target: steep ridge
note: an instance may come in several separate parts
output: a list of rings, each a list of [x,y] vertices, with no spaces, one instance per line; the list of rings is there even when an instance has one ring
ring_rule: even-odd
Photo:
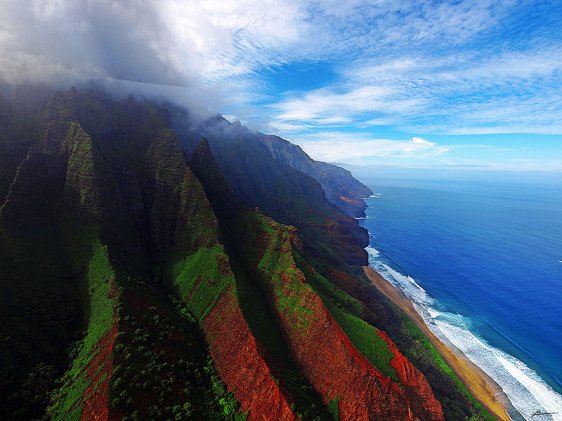
[[[263,352],[246,323],[237,302],[236,294],[231,286],[221,297],[205,321],[204,325],[206,330],[218,373],[228,386],[241,404],[242,411],[248,412],[248,419],[262,419],[265,414],[268,419],[283,420],[292,420],[297,419],[291,408],[286,395],[275,382],[271,371],[262,356]]]
[[[343,332],[320,298],[306,282],[305,276],[297,267],[292,257],[292,248],[300,246],[294,228],[280,225],[265,217],[255,220],[251,228],[239,233],[240,243],[255,250],[263,250],[263,254],[251,253],[245,264],[258,270],[263,282],[268,282],[271,300],[292,351],[307,377],[326,403],[338,398],[340,416],[344,419],[364,418],[377,419],[443,419],[441,407],[431,394],[431,398],[435,405],[435,412],[425,411],[423,407],[414,407],[398,386],[374,367],[356,348]]]
[[[222,304],[232,292],[228,287],[234,285],[234,278],[229,268],[228,259],[219,243],[216,219],[200,184],[188,167],[182,151],[170,130],[162,130],[156,139],[147,142],[146,157],[144,161],[142,191],[151,241],[150,248],[152,257],[160,264],[162,281],[174,289],[186,303],[188,309],[201,323],[217,368],[227,367],[232,347],[224,348],[222,335],[217,338],[208,334],[206,317],[216,304]],[[278,387],[272,380],[267,367],[263,362],[252,335],[242,336],[249,342],[239,341],[240,351],[255,350],[239,359],[250,364],[269,385],[269,390],[277,391],[282,414],[291,412]],[[248,402],[241,393],[257,394],[254,389],[245,390],[238,380],[222,375],[230,390],[235,390],[244,412],[267,405],[271,408],[275,406],[268,399],[268,395],[258,395]],[[245,321],[239,316],[240,312],[235,301],[231,306],[218,305],[213,314],[233,331],[245,327]],[[140,415],[156,411],[155,405],[144,405],[136,409]],[[134,390],[127,390],[135,403]],[[220,352],[226,348],[229,353]],[[158,398],[166,400],[165,395]]]
[[[442,417],[443,415],[441,406],[433,394],[429,384],[421,372],[409,361],[400,353],[396,346],[384,332],[378,330],[377,333],[387,344],[393,355],[390,364],[394,369],[401,384],[406,387],[406,394],[414,407],[419,408],[420,412],[425,412],[426,416],[438,416]]]
[[[257,419],[263,412],[275,414],[283,419],[295,419],[285,395],[273,380],[270,370],[263,357],[261,347],[252,334],[241,312],[236,296],[235,277],[222,245],[218,241],[218,226],[216,218],[201,185],[187,166],[183,153],[177,142],[168,139],[165,143],[150,147],[148,154],[154,161],[150,166],[150,184],[156,185],[152,190],[152,237],[157,239],[157,250],[168,255],[169,260],[163,267],[164,280],[168,279],[188,308],[201,323],[218,373],[240,403],[242,412],[248,412],[248,419]],[[180,169],[186,176],[177,176]]]
[[[326,200],[325,192],[314,178],[271,156],[270,150],[256,139],[225,144],[198,141],[188,162],[171,123],[171,112],[155,103],[129,98],[120,102],[95,92],[81,93],[74,89],[54,95],[42,114],[42,130],[12,169],[4,202],[0,206],[0,279],[3,289],[0,352],[4,363],[0,370],[0,417],[7,419],[42,418],[46,408],[52,419],[120,419],[126,416],[136,419],[443,419],[453,419],[449,403],[434,398],[448,397],[429,364],[420,372],[405,358],[426,353],[411,347],[400,333],[398,318],[382,299],[368,294],[352,266],[364,262],[364,230]],[[460,420],[474,414],[469,404],[461,410]]]
[[[262,349],[250,330],[241,312],[236,296],[235,276],[230,268],[229,260],[220,244],[216,243],[210,248],[200,247],[197,251],[176,262],[165,272],[165,277],[170,279],[182,300],[201,323],[218,373],[229,389],[240,403],[242,412],[248,413],[248,419],[258,419],[262,413],[276,414],[283,419],[294,419],[286,396],[275,382],[268,366],[264,360]]]
[[[248,320],[250,328],[263,348],[263,355],[277,384],[287,393],[291,406],[300,418],[311,419],[327,416],[322,408],[323,404],[320,398],[313,390],[312,386],[302,374],[288,347],[281,328],[277,322],[276,316],[268,305],[265,291],[257,278],[254,270],[246,271],[242,268],[241,261],[250,250],[239,246],[237,227],[242,230],[254,228],[246,222],[260,217],[260,212],[246,207],[237,200],[235,194],[217,165],[206,140],[202,140],[194,153],[190,166],[200,179],[217,215],[224,234],[231,261],[235,263],[237,293],[245,319]]]
[[[45,133],[20,166],[2,210],[3,227],[15,227],[19,238],[27,222],[51,207],[62,210],[66,217],[76,221],[67,239],[71,247],[78,246],[69,268],[63,271],[86,295],[84,300],[85,336],[72,348],[70,368],[62,380],[62,387],[53,396],[49,415],[55,419],[88,419],[94,412],[105,418],[116,419],[135,408],[136,417],[167,414],[182,416],[200,414],[205,417],[233,416],[238,413],[236,401],[226,390],[214,372],[213,364],[202,358],[206,352],[204,348],[196,355],[185,355],[197,327],[178,320],[178,313],[161,295],[158,285],[162,283],[177,293],[187,305],[179,314],[194,314],[207,337],[214,365],[224,371],[231,366],[233,343],[241,350],[233,355],[237,360],[248,364],[252,373],[260,378],[268,393],[264,395],[243,377],[223,376],[229,389],[236,391],[242,410],[257,418],[265,408],[293,420],[292,411],[262,357],[260,346],[250,332],[237,304],[234,277],[220,242],[216,219],[199,182],[188,167],[183,152],[161,114],[153,116],[151,136],[147,138],[145,129],[134,146],[125,145],[136,134],[134,130],[124,131],[119,126],[124,123],[110,116],[114,102],[72,91],[54,96],[45,113]],[[228,332],[247,332],[228,341],[226,337],[207,334],[205,318],[213,310],[210,326],[218,320]],[[162,386],[153,383],[176,363],[177,355],[187,364],[171,384]],[[146,109],[130,103],[129,119],[146,117]],[[56,217],[49,224],[54,232],[68,229]],[[83,128],[95,121],[108,125],[105,129],[96,126],[91,135]],[[158,314],[156,325],[146,317],[149,308]],[[199,365],[206,372],[202,380],[194,370]],[[198,384],[199,392],[194,397],[189,384]],[[156,372],[144,370],[157,360]],[[136,153],[123,156],[121,152],[133,147]],[[182,385],[182,380],[195,374],[195,378]],[[278,397],[277,404],[271,401],[269,392]],[[158,393],[146,394],[147,387]],[[55,253],[64,255],[62,246]],[[161,317],[167,319],[163,330]]]
[[[442,414],[439,402],[432,395],[431,399],[426,393],[435,387],[439,390],[439,397],[444,399],[447,419],[463,419],[467,417],[474,416],[475,412],[463,396],[440,371],[435,365],[428,370],[431,358],[419,347],[412,353],[412,345],[407,346],[410,357],[418,361],[432,381],[430,386],[425,377],[411,365],[408,372],[412,376],[397,376],[390,363],[394,354],[378,333],[382,333],[361,319],[366,319],[378,326],[391,327],[394,333],[403,344],[405,338],[411,341],[408,335],[396,330],[395,314],[392,308],[385,303],[383,298],[374,299],[368,294],[372,290],[358,278],[339,271],[324,269],[323,265],[313,259],[308,263],[297,257],[298,265],[306,274],[306,278],[316,291],[321,292],[322,298],[332,314],[337,317],[337,321],[345,330],[346,335],[350,335],[355,346],[359,346],[360,351],[380,370],[398,382],[405,388],[405,392],[429,417],[439,418]],[[235,201],[234,190],[214,187],[214,192],[212,186],[221,186],[215,179],[224,177],[220,171],[218,175],[208,170],[214,166],[212,154],[209,150],[207,142],[203,141],[193,154],[195,158],[190,164],[203,181],[208,196],[216,209],[223,209],[217,213],[224,226],[245,227],[244,232],[252,232],[256,228],[249,228],[241,222],[233,223],[224,221],[231,221],[233,215],[241,208]],[[253,254],[247,252],[247,243],[241,243],[241,256]],[[320,268],[326,273],[328,277],[321,276],[312,266]],[[353,314],[344,313],[341,309],[354,309]],[[344,292],[350,290],[359,300]],[[235,240],[238,234],[230,234]],[[259,290],[259,283],[253,286]],[[367,298],[366,304],[360,300]]]
[[[335,165],[313,160],[298,146],[293,144],[286,140],[276,136],[259,133],[258,137],[269,149],[273,157],[277,160],[285,162],[292,167],[312,177],[321,184],[327,199],[345,214],[356,218],[365,216],[366,203],[363,199],[373,194],[369,188],[354,178],[349,171]]]
[[[72,248],[67,247],[66,238],[78,229],[73,220],[69,220],[63,231],[55,227],[70,214],[63,210],[64,194],[65,158],[45,152],[40,137],[27,140],[35,142],[17,168],[4,201],[0,207],[0,280],[3,290],[1,307],[2,321],[0,328],[3,339],[0,350],[4,362],[0,370],[2,395],[6,397],[4,404],[0,406],[0,417],[5,418],[15,418],[41,417],[56,379],[65,365],[65,351],[76,338],[83,314],[80,297],[81,288],[77,279],[81,272],[74,264],[82,252],[82,241],[76,241]],[[19,392],[28,389],[28,395]]]
[[[351,217],[342,212],[326,198],[325,192],[319,182],[309,175],[294,168],[288,162],[274,158],[265,144],[260,141],[260,137],[239,124],[231,124],[218,115],[217,118],[177,129],[183,145],[189,157],[193,154],[201,137],[206,139],[219,167],[231,185],[240,201],[251,207],[256,207],[279,222],[297,227],[303,234],[303,245],[312,254],[336,264],[359,265],[367,264],[367,256],[364,249],[368,244],[368,233]],[[172,111],[172,115],[180,114],[185,118],[184,114]],[[337,245],[338,252],[334,253],[334,245]]]
[[[293,257],[293,247],[300,247],[300,241],[294,228],[281,225],[255,211],[238,207],[238,213],[226,223],[224,211],[217,214],[225,227],[227,242],[234,248],[236,257],[247,272],[257,273],[255,288],[264,290],[292,354],[308,379],[327,406],[333,401],[339,402],[340,416],[344,419],[363,417],[391,419],[444,419],[441,407],[431,393],[431,389],[421,374],[416,372],[429,395],[422,396],[433,406],[430,411],[420,404],[415,411],[409,406],[409,401],[398,386],[374,367],[355,347],[332,317],[320,298],[307,283],[304,275],[297,267]],[[191,167],[201,176],[211,201],[220,200],[224,205],[225,196],[234,201],[234,195],[224,189],[212,188],[220,185],[221,174],[216,169],[214,174],[208,170],[213,167],[213,160],[207,142],[203,141],[195,151]],[[415,381],[411,378],[408,384],[404,375],[401,380],[404,386],[414,385]],[[388,395],[392,404],[380,405]],[[413,389],[411,395],[422,401]]]
[[[246,142],[258,142],[265,145],[274,159],[295,169],[315,179],[321,186],[326,195],[327,200],[346,215],[353,217],[364,217],[366,205],[362,199],[372,194],[369,188],[354,178],[349,171],[331,164],[312,160],[301,148],[280,137],[266,134],[248,129],[237,121],[231,123],[219,114],[201,121],[185,112],[179,110],[175,112],[174,124],[179,133],[189,132],[192,139],[206,138],[210,141],[213,152],[217,152],[228,144],[243,138]],[[195,150],[197,144],[188,140],[185,145],[189,155]]]

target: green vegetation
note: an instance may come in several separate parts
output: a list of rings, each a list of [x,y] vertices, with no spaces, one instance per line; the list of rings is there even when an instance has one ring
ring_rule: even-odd
[[[206,365],[204,368],[205,373],[209,376],[211,384],[211,389],[216,402],[221,409],[223,418],[228,420],[232,419],[237,421],[246,420],[246,414],[239,412],[239,405],[232,393],[228,392],[225,385],[217,375],[213,365],[212,359],[208,356]]]
[[[29,107],[0,97],[0,207],[4,202],[10,186],[14,187],[0,222],[0,316],[5,323],[0,324],[0,398],[0,419],[41,419],[58,377],[60,388],[54,392],[48,414],[55,420],[80,419],[84,404],[93,392],[109,393],[110,414],[125,420],[156,419],[245,419],[235,399],[217,375],[202,331],[203,321],[224,290],[235,282],[237,297],[245,319],[260,345],[275,382],[289,395],[293,412],[304,419],[339,418],[338,397],[325,406],[293,358],[286,337],[303,339],[312,324],[314,294],[318,294],[351,341],[382,372],[396,381],[396,374],[390,366],[392,355],[373,325],[383,328],[427,377],[450,419],[464,419],[474,415],[492,419],[462,384],[423,335],[381,298],[370,302],[344,292],[325,277],[320,262],[338,271],[350,271],[350,265],[362,262],[358,227],[331,207],[317,183],[270,156],[265,146],[255,139],[239,138],[217,151],[227,182],[216,168],[214,179],[202,186],[187,165],[183,152],[170,123],[173,107],[130,98],[119,102],[97,93],[81,94],[74,90],[51,97],[45,94]],[[258,206],[285,226],[236,202],[233,191],[251,207]],[[214,182],[217,195],[212,208],[206,196]],[[174,297],[164,295],[162,283],[175,293]],[[222,220],[220,235],[215,214]],[[209,165],[201,165],[200,170],[207,173]]]
[[[54,420],[79,419],[81,415],[81,402],[84,398],[84,394],[91,381],[87,376],[86,368],[100,348],[96,347],[102,338],[113,326],[115,319],[114,311],[115,301],[110,296],[111,283],[115,281],[115,275],[108,259],[107,248],[96,242],[93,246],[93,254],[89,263],[87,273],[89,305],[90,310],[86,333],[84,339],[74,347],[75,358],[69,371],[64,375],[61,388],[52,395],[53,405],[48,411]]]
[[[455,387],[460,391],[469,399],[481,418],[490,421],[496,420],[496,417],[487,410],[473,395],[458,377],[439,352],[425,335],[414,323],[414,322],[404,315],[403,318],[403,328],[414,341],[428,351],[436,365],[453,381]]]
[[[102,337],[113,324],[115,319],[114,312],[115,302],[110,296],[110,289],[115,281],[115,274],[108,259],[107,248],[99,243],[93,245],[93,254],[88,266],[88,285],[90,304],[90,314],[87,333],[83,342],[82,351],[89,354]]]
[[[235,238],[241,243],[240,247],[250,248],[242,256],[243,264],[251,270],[257,270],[256,276],[266,289],[273,293],[273,303],[278,311],[284,316],[292,320],[292,326],[296,327],[298,331],[305,332],[308,327],[312,311],[303,305],[305,297],[312,292],[311,287],[302,281],[302,272],[297,268],[293,259],[291,240],[294,228],[285,226],[278,223],[258,212],[245,212],[236,225],[243,231],[235,233]]]
[[[176,288],[179,295],[188,305],[190,309],[201,322],[215,304],[224,288],[234,281],[234,276],[231,272],[228,266],[228,259],[223,250],[221,244],[217,244],[211,248],[200,248],[193,253],[175,263],[172,268],[171,272],[172,285]]]
[[[81,127],[78,122],[72,122],[66,140],[68,145],[70,156],[69,156],[67,173],[72,176],[73,179],[65,181],[68,183],[73,183],[79,196],[79,206],[85,206],[90,198],[91,193],[87,187],[92,188],[92,178],[94,171],[94,164],[92,146],[91,140],[85,131]],[[91,186],[80,186],[81,182],[83,184],[89,183]]]
[[[361,318],[365,311],[365,305],[361,302],[342,290],[312,267],[308,265],[306,260],[298,253],[294,252],[296,262],[306,276],[306,280],[313,288],[317,292],[324,298],[340,309],[351,314]]]
[[[339,398],[337,397],[330,401],[327,406],[327,410],[330,415],[331,416],[333,421],[339,421]]]
[[[238,404],[217,375],[202,333],[195,318],[184,303],[171,295],[167,297],[150,285],[138,281],[123,289],[119,328],[114,353],[113,377],[111,381],[110,400],[111,409],[116,413],[131,414],[124,418],[128,420],[157,419],[185,420],[190,419],[215,419],[238,420],[246,418],[238,409]]]
[[[377,333],[377,329],[359,318],[340,309],[328,302],[328,308],[340,326],[352,342],[369,361],[384,374],[396,382],[399,382],[394,369],[390,364],[393,354],[386,343]]]
[[[395,370],[391,367],[390,362],[393,356],[387,344],[377,333],[377,329],[362,319],[361,316],[364,312],[364,308],[363,304],[338,288],[323,276],[316,271],[311,269],[307,269],[306,263],[302,257],[298,255],[297,260],[300,267],[302,267],[308,281],[320,296],[332,315],[351,341],[368,360],[385,375],[398,382]]]

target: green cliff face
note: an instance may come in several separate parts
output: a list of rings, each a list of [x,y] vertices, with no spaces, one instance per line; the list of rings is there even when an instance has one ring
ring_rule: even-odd
[[[353,177],[350,172],[340,167],[327,163],[314,161],[298,146],[291,143],[277,136],[265,135],[260,134],[259,140],[267,146],[273,158],[286,163],[297,170],[314,178],[322,187],[329,202],[333,204],[342,212],[347,215],[354,217],[364,217],[365,213],[366,205],[363,199],[371,195],[372,191],[367,187]]]
[[[305,156],[297,153],[293,154],[306,162],[304,172],[292,166],[294,160],[285,157],[292,157],[293,151],[289,147],[285,155],[273,154],[263,141],[264,135],[252,132],[240,125],[230,123],[218,116],[193,127],[178,129],[179,136],[188,153],[193,154],[201,137],[206,139],[218,166],[232,187],[239,200],[251,207],[256,207],[279,222],[297,227],[302,234],[303,245],[311,254],[318,250],[317,257],[333,264],[347,264],[353,266],[367,265],[367,255],[364,249],[368,244],[368,234],[350,214],[346,214],[327,199],[327,192],[315,176],[320,174],[315,168],[325,164],[316,163]],[[326,175],[330,186],[339,184],[334,177]],[[346,185],[351,185],[347,178]],[[355,184],[362,185],[353,179]],[[173,115],[180,114],[172,111]],[[337,252],[333,253],[336,245]]]
[[[364,263],[366,234],[348,214],[353,211],[332,200],[335,193],[356,199],[365,193],[348,175],[314,162],[304,155],[276,155],[255,135],[231,141],[224,136],[206,141],[189,137],[194,131],[178,130],[171,116],[178,115],[178,108],[130,98],[119,102],[101,93],[70,91],[62,93],[22,91],[12,99],[0,98],[0,120],[5,128],[0,135],[0,317],[0,418],[5,419],[179,419],[338,419],[377,417],[387,419],[467,419],[480,414],[435,362],[400,313],[370,289],[357,268]],[[331,189],[326,185],[337,179],[350,185]],[[394,347],[393,339],[403,353],[419,366],[420,372]]]

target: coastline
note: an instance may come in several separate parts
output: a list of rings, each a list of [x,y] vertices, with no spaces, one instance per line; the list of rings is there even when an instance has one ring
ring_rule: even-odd
[[[379,273],[369,266],[364,266],[363,268],[366,275],[374,286],[390,300],[405,312],[424,333],[436,348],[463,383],[478,400],[491,412],[497,417],[502,420],[511,420],[507,413],[506,405],[498,398],[503,392],[499,386],[481,369],[465,357],[458,355],[449,347],[442,342],[429,328],[425,323],[423,319],[415,309],[409,298],[383,278]]]

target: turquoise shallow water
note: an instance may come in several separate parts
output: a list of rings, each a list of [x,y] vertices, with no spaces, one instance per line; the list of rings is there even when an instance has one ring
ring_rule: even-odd
[[[370,231],[370,264],[392,283],[406,292],[416,302],[416,307],[436,334],[465,354],[498,382],[513,405],[511,415],[516,418],[562,420],[562,261],[562,175],[458,175],[447,177],[445,173],[415,176],[387,177],[380,174],[363,174],[359,178],[371,187],[376,194],[368,200],[367,218],[361,223]],[[548,412],[553,414],[531,416],[537,411]]]

